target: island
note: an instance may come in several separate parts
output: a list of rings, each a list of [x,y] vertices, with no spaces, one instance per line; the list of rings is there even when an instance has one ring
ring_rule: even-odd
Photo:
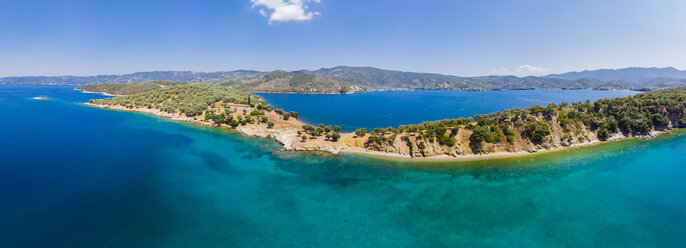
[[[148,113],[177,120],[230,128],[246,135],[272,138],[283,145],[283,150],[325,151],[332,153],[360,153],[401,158],[422,159],[475,159],[508,156],[589,144],[632,137],[650,138],[660,132],[686,126],[686,87],[661,89],[626,97],[599,100],[594,102],[552,103],[545,106],[536,105],[522,109],[518,108],[464,118],[451,119],[367,130],[363,128],[352,132],[342,132],[339,126],[322,124],[309,125],[298,120],[299,113],[271,107],[263,98],[244,90],[206,83],[184,83],[164,81],[154,81],[149,83],[98,84],[79,86],[78,90],[118,95],[111,98],[91,100],[86,105],[101,108]]]

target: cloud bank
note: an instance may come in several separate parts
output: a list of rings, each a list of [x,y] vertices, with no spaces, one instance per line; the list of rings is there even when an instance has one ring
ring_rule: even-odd
[[[488,71],[489,74],[504,75],[527,76],[539,76],[547,74],[551,71],[546,68],[529,65],[522,65],[514,69],[500,68],[502,69],[495,69]]]
[[[276,22],[301,21],[309,20],[321,13],[314,11],[307,11],[308,7],[306,3],[311,2],[319,3],[321,0],[251,0],[254,8],[258,8],[259,13],[264,16],[269,18],[269,24]]]

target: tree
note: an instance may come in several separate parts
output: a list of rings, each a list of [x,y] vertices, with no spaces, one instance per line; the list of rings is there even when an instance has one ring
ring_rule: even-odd
[[[325,137],[326,140],[329,140],[331,138],[331,134],[326,134]]]
[[[290,113],[284,113],[283,116],[284,121],[285,120],[289,120],[290,116],[291,118]]]
[[[492,136],[491,136],[488,128],[483,126],[476,126],[471,136],[470,135],[470,140],[475,142],[477,143],[484,142],[492,142],[493,140]]]
[[[212,119],[213,116],[211,115],[213,114],[207,113],[206,112],[204,119],[206,121]]]
[[[547,122],[543,121],[537,121],[535,122],[529,123],[529,124],[525,126],[525,132],[530,139],[535,143],[541,143],[543,140],[543,138],[551,134],[550,128]]]
[[[334,132],[339,133],[340,133],[341,129],[341,127],[339,126],[334,126]]]
[[[267,122],[267,127],[269,128],[273,128],[274,127],[274,123],[272,122]]]
[[[307,140],[307,136],[305,135],[303,135],[301,136],[302,142],[305,142]]]
[[[303,130],[304,130],[308,132],[311,132],[315,130],[316,129],[312,126],[308,125],[304,125],[302,126]]]
[[[212,119],[217,125],[221,124],[225,122],[225,114],[223,113],[218,114],[214,115]]]
[[[652,124],[650,120],[644,117],[640,118],[639,118],[632,120],[631,125],[631,129],[634,131],[638,133],[647,133],[651,131],[652,129]]]
[[[235,128],[240,125],[238,121],[234,119],[232,119],[231,123],[230,121],[230,126],[233,128]]]
[[[298,112],[292,111],[290,112],[290,116],[296,119],[297,119],[299,115]]]
[[[335,142],[339,140],[341,136],[339,133],[335,133],[331,134],[331,137],[330,137],[333,142]]]
[[[488,128],[484,126],[475,126],[473,132],[470,136],[470,148],[471,146],[473,152],[475,153],[479,153],[483,152],[483,142],[491,142],[492,140],[492,136],[491,136]]]
[[[664,115],[662,114],[656,113],[652,115],[652,120],[654,125],[657,126],[666,126],[670,123],[669,122],[668,118]]]
[[[250,113],[251,116],[255,116],[263,114],[259,111],[257,110],[252,110]]]
[[[354,132],[356,136],[361,137],[366,136],[364,135],[368,133],[368,132],[366,128],[362,128],[355,130],[355,132]]]
[[[447,145],[449,147],[453,147],[455,144],[454,140],[451,138],[447,136],[443,135],[439,135],[438,137],[438,141],[440,145]]]
[[[609,133],[607,129],[605,128],[600,128],[598,131],[597,135],[600,140],[607,140],[605,139],[609,138]]]

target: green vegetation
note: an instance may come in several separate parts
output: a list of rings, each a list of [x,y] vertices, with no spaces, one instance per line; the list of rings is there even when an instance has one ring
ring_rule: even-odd
[[[315,127],[308,125],[303,125],[302,128],[304,132],[309,133],[312,139],[315,139],[319,136],[323,134],[325,138],[325,140],[327,140],[335,142],[339,140],[341,136],[339,132],[340,132],[340,127],[337,129],[331,126],[332,125],[327,126],[322,123],[321,123],[316,127]]]
[[[362,87],[357,87],[345,81],[338,79],[321,75],[289,72],[277,70],[275,71],[257,74],[248,74],[238,77],[233,77],[215,81],[214,83],[233,88],[243,89],[254,92],[268,92],[291,93],[308,93],[315,94],[338,93],[347,93],[364,91]]]
[[[97,84],[89,84],[80,86],[75,89],[82,90],[92,92],[105,93],[115,95],[130,95],[142,93],[157,90],[168,86],[172,86],[177,85],[182,83],[167,81],[151,81],[153,82],[139,83],[110,83],[112,82]]]
[[[0,78],[0,84],[28,84],[73,85],[108,82],[119,83],[137,83],[158,80],[199,83],[212,83],[234,88],[257,92],[308,93],[348,93],[379,89],[451,89],[474,90],[553,88],[575,89],[588,88],[605,90],[620,89],[648,90],[661,88],[686,86],[686,72],[671,68],[628,68],[616,70],[607,70],[576,72],[541,77],[489,76],[467,77],[426,73],[420,73],[386,70],[370,67],[354,67],[341,66],[310,71],[305,70],[294,72],[279,71],[263,72],[244,70],[224,72],[160,71],[152,72],[143,72],[121,75],[36,77],[10,77]]]
[[[664,129],[669,126],[686,127],[686,87],[659,90],[627,97],[608,99],[601,99],[593,103],[585,102],[550,104],[545,107],[537,105],[523,109],[517,108],[484,115],[477,115],[472,118],[463,118],[426,122],[420,124],[402,125],[397,128],[375,128],[367,139],[366,146],[379,146],[393,139],[395,135],[408,134],[416,137],[417,147],[426,147],[426,144],[436,143],[440,146],[455,147],[455,136],[462,130],[472,131],[469,140],[473,153],[482,153],[485,143],[512,145],[516,142],[517,132],[523,138],[534,144],[551,143],[550,135],[557,130],[561,142],[590,141],[588,133],[593,131],[600,140],[608,139],[611,135],[621,132],[626,135],[644,135],[654,130]],[[367,133],[366,129],[357,129],[355,133],[359,138]],[[390,137],[385,136],[390,133]]]
[[[201,115],[206,110],[224,106],[226,111],[223,115],[228,116],[228,103],[239,103],[243,104],[247,103],[249,97],[258,101],[263,101],[261,97],[249,93],[241,90],[233,89],[211,84],[199,83],[197,84],[172,84],[165,87],[147,91],[131,95],[103,99],[93,100],[92,103],[102,105],[115,105],[124,106],[130,108],[139,108],[146,107],[152,109],[158,109],[164,112],[171,113],[180,113],[190,117]],[[125,86],[139,88],[139,84],[124,84]],[[206,119],[213,119],[213,113],[206,113]],[[242,121],[250,122],[250,118]],[[128,89],[123,89],[123,91],[133,91]]]
[[[576,77],[569,78],[551,77],[537,77],[491,76],[464,77],[427,73],[420,73],[386,70],[370,67],[356,67],[340,66],[332,68],[325,68],[313,71],[302,71],[302,73],[316,74],[333,78],[368,90],[379,89],[451,89],[474,90],[517,89],[555,88],[572,89],[600,89],[604,90],[619,89],[651,89],[686,86],[686,72],[682,72],[677,78],[651,77],[635,82],[619,81],[610,78]],[[632,75],[634,73],[629,71],[624,76]]]
[[[532,121],[528,124],[525,127],[525,132],[528,137],[535,143],[539,143],[543,142],[543,138],[549,135],[550,135],[551,132],[549,124],[546,121],[542,120],[540,121]]]

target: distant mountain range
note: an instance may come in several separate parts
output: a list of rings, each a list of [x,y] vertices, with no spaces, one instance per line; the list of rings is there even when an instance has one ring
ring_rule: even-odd
[[[237,71],[217,72],[203,72],[181,71],[163,71],[141,72],[119,75],[76,76],[37,76],[15,77],[8,77],[0,78],[0,84],[29,85],[76,85],[100,83],[106,82],[123,83],[150,82],[151,81],[162,80],[184,82],[206,82],[226,78],[258,73],[258,71],[244,70],[235,70]]]
[[[525,89],[550,88],[619,90],[629,89],[638,90],[650,90],[660,88],[686,86],[686,72],[671,67],[665,68],[639,68],[607,69],[546,75],[542,77],[491,76],[465,77],[427,73],[419,73],[388,70],[370,67],[356,67],[341,66],[332,68],[323,68],[318,70],[280,71],[264,72],[249,70],[214,72],[168,71],[142,72],[120,75],[72,76],[5,77],[0,79],[0,84],[41,85],[76,85],[108,82],[123,83],[145,82],[157,80],[165,80],[183,82],[207,82],[257,92],[312,93],[347,93],[374,90],[399,89],[449,89],[472,90]]]
[[[672,67],[660,68],[651,68],[629,67],[630,68],[614,69],[586,70],[579,72],[569,72],[561,74],[552,74],[544,77],[549,78],[557,78],[571,80],[575,80],[583,78],[591,78],[603,81],[620,81],[637,84],[658,79],[686,79],[686,71],[682,71]]]

